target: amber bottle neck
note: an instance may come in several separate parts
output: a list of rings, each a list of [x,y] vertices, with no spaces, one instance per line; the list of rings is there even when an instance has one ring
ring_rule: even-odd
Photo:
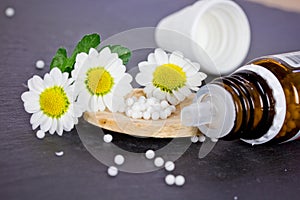
[[[268,131],[272,124],[275,113],[274,105],[275,101],[271,89],[263,78],[251,71],[243,70],[244,71],[239,71],[229,76],[219,78],[214,80],[211,84],[216,84],[221,86],[225,88],[231,95],[234,102],[236,115],[235,124],[231,132],[221,139],[229,140],[240,139],[256,139],[261,137]]]

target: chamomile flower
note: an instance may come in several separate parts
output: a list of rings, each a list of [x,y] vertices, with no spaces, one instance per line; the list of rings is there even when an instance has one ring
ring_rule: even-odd
[[[199,72],[201,66],[197,63],[192,62],[184,57],[182,53],[176,51],[171,54],[167,54],[166,52],[161,49],[156,49],[153,53],[149,54],[147,61],[143,61],[138,64],[140,72],[136,75],[136,80],[140,85],[145,86],[144,91],[148,97],[152,97],[152,96],[161,100],[168,100],[171,104],[175,105],[183,101],[187,97],[191,94],[191,90],[197,91],[201,85],[203,80],[208,76],[202,72]]]
[[[132,81],[132,77],[127,73],[125,73],[126,69],[121,60],[116,53],[112,53],[108,47],[106,47],[98,53],[98,51],[92,48],[90,50],[88,54],[84,53],[77,54],[74,70],[71,72],[72,76],[75,80],[75,85],[76,89],[75,94],[78,95],[78,103],[86,108],[86,111],[93,112],[104,111],[106,108],[112,112],[123,111],[125,110],[125,103],[124,96],[128,94],[132,89],[130,82]]]
[[[81,114],[81,112],[74,108],[74,104],[72,79],[68,79],[68,73],[63,73],[57,68],[53,68],[50,73],[46,73],[43,79],[36,75],[35,75],[30,79],[28,81],[28,85],[29,91],[24,92],[21,96],[22,101],[23,99],[25,111],[32,114],[30,121],[33,130],[39,127],[44,132],[49,131],[50,134],[54,134],[54,132],[61,136],[64,130],[69,131],[73,129],[74,125],[78,123],[78,118]]]

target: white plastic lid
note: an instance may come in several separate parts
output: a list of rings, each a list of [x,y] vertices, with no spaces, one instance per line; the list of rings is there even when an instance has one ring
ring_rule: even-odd
[[[231,131],[234,126],[235,118],[236,116],[234,103],[232,97],[229,92],[222,87],[218,85],[213,84],[209,84],[200,88],[195,99],[193,104],[184,108],[181,112],[181,122],[186,126],[194,126],[198,127],[201,132],[210,138],[221,138],[227,135]]]
[[[216,75],[227,74],[235,70],[244,60],[248,53],[251,39],[250,26],[246,15],[240,6],[231,0],[203,0],[197,2],[190,6],[186,7],[181,10],[170,15],[161,20],[157,26],[155,37],[158,46],[169,51],[182,51],[185,56],[198,62],[202,65],[202,70],[208,73]],[[189,42],[186,38],[190,40]]]

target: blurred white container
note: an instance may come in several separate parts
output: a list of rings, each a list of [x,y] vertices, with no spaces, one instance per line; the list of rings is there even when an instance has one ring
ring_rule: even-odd
[[[248,53],[251,39],[250,26],[246,15],[240,6],[230,0],[202,0],[196,2],[192,5],[184,8],[162,19],[158,24],[156,29],[155,38],[157,45],[162,48],[169,51],[173,51],[177,50],[183,52],[185,56],[195,61],[199,62],[202,66],[201,70],[214,75],[227,74],[235,70],[244,60]]]

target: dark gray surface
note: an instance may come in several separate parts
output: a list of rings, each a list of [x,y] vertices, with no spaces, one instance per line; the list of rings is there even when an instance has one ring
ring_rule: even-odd
[[[186,178],[186,184],[182,188],[166,186],[163,180],[167,173],[163,170],[144,174],[135,174],[121,173],[115,178],[108,177],[106,173],[106,167],[92,157],[85,149],[75,131],[66,134],[62,137],[50,136],[42,141],[36,139],[29,123],[29,115],[24,111],[20,96],[22,92],[26,90],[22,85],[34,74],[41,75],[47,72],[47,68],[40,71],[34,68],[36,59],[44,59],[48,65],[57,48],[62,45],[71,48],[85,33],[98,32],[105,38],[122,31],[137,27],[155,26],[161,18],[193,2],[192,0],[183,1],[179,0],[112,0],[108,1],[86,0],[77,1],[65,0],[40,1],[36,0],[17,1],[1,0],[0,5],[0,103],[1,107],[0,118],[0,199],[140,199],[233,199],[235,195],[240,199],[299,199],[300,189],[300,141],[281,145],[252,147],[241,142],[219,142],[211,153],[205,158],[201,160],[197,159],[197,155],[200,145],[192,145],[176,163],[175,174],[184,174]],[[252,28],[252,44],[247,60],[263,55],[300,49],[300,14],[285,12],[242,1],[238,1],[248,14]],[[115,134],[116,142],[133,150],[145,148],[145,146],[158,147],[168,141],[151,140],[147,142],[143,140]],[[4,11],[7,6],[13,6],[16,10],[16,15],[11,19],[5,18]],[[53,152],[63,150],[66,154],[60,158],[55,156]]]

